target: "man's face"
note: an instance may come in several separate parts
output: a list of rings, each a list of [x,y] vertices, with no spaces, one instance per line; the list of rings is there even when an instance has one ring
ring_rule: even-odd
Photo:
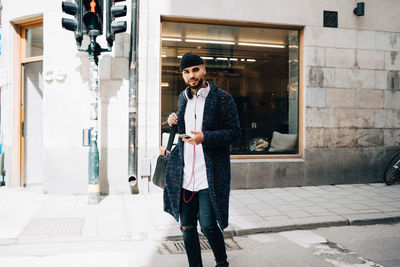
[[[206,73],[206,69],[204,64],[200,65],[197,65],[185,68],[182,72],[182,75],[185,82],[190,88],[195,89],[197,90],[202,84],[204,80],[203,79]]]

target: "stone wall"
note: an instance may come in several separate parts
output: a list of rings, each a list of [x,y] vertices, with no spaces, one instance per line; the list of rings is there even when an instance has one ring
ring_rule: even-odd
[[[367,31],[363,30],[325,28],[311,26],[304,29],[304,50],[305,134],[304,157],[305,161],[304,174],[304,183],[309,184],[381,182],[383,172],[388,160],[400,145],[400,90],[399,85],[400,63],[400,57],[397,56],[400,50],[400,32]]]
[[[306,96],[305,122],[306,132],[305,148],[334,148],[383,147],[400,146],[400,90],[399,86],[400,64],[400,32],[385,32],[363,31],[317,27],[306,27],[304,37],[305,90]]]
[[[400,71],[400,33],[306,26],[304,32],[303,76],[304,80],[304,143],[302,159],[262,160],[232,160],[232,188],[251,188],[332,184],[382,182],[382,176],[388,160],[400,147],[400,87],[399,83]]]
[[[344,0],[335,1],[321,0],[296,1],[290,0],[277,1],[271,0],[255,1],[250,5],[243,5],[242,1],[237,0],[229,1],[225,0],[217,1],[208,0],[192,3],[191,9],[202,15],[187,14],[187,2],[181,0],[141,1],[142,8],[148,3],[149,28],[154,28],[147,40],[142,44],[146,51],[154,50],[159,54],[159,16],[245,22],[255,22],[272,25],[304,25],[302,70],[303,74],[303,136],[302,159],[254,159],[232,160],[232,188],[253,188],[340,183],[350,183],[380,181],[384,166],[390,156],[400,145],[400,90],[399,86],[400,66],[400,38],[398,18],[399,6],[396,0],[366,0],[366,15],[359,18],[352,13],[356,2]],[[337,11],[339,17],[338,28],[323,28],[323,10]],[[148,78],[146,90],[155,94],[160,90]],[[156,123],[156,127],[148,126],[150,132],[158,132],[160,127]],[[151,114],[152,106],[147,106],[147,113]],[[157,139],[153,138],[151,144],[156,144]]]

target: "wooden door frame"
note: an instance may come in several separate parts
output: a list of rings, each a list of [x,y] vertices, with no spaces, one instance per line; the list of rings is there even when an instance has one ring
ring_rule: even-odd
[[[34,62],[43,61],[43,55],[39,56],[30,57],[26,57],[26,30],[29,29],[41,26],[43,26],[43,16],[40,16],[12,23],[17,35],[16,38],[17,57],[16,68],[15,83],[17,86],[17,91],[18,91],[16,104],[20,106],[17,109],[18,126],[19,146],[19,158],[19,176],[19,185],[22,187],[26,185],[25,176],[25,150],[25,141],[22,130],[22,125],[24,124],[25,116],[25,75],[24,64]]]

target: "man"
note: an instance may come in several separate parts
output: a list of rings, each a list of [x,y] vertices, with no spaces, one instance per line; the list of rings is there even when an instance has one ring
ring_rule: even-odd
[[[171,113],[167,119],[170,126],[177,124],[179,134],[188,134],[190,138],[181,138],[169,157],[165,172],[166,186],[164,192],[164,210],[172,215],[178,221],[180,217],[184,242],[190,267],[197,267],[202,266],[201,254],[197,226],[197,220],[199,220],[202,233],[206,236],[213,251],[217,266],[229,266],[223,236],[221,230],[225,229],[228,225],[229,196],[230,188],[230,144],[239,139],[241,133],[237,109],[232,96],[218,87],[215,83],[205,81],[206,68],[200,56],[190,53],[185,53],[181,59],[180,68],[184,81],[188,86],[178,97],[178,113]]]

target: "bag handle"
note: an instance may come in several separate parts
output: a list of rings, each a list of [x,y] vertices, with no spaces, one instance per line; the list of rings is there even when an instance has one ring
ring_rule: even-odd
[[[165,153],[169,153],[171,150],[175,136],[175,135],[177,131],[177,124],[175,124],[171,126],[169,138],[168,143],[166,148]]]

